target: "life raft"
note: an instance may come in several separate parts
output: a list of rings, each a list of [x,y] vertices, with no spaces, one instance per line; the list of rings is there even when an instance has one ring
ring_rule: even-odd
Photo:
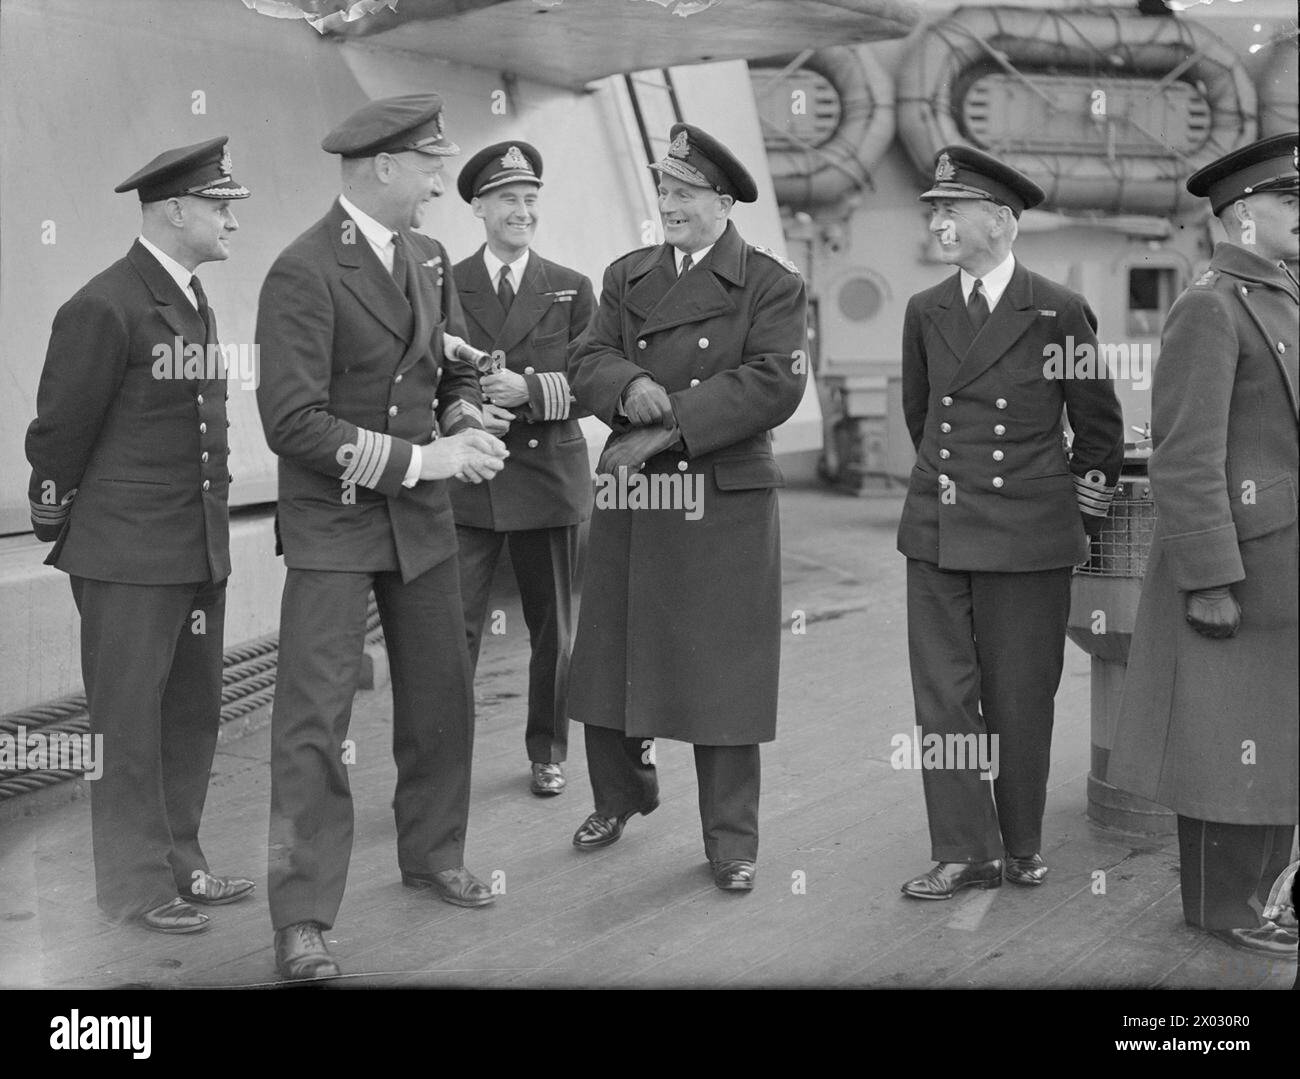
[[[1297,49],[1298,33],[1292,32],[1268,45],[1258,76],[1259,116],[1261,138],[1296,131],[1300,126],[1300,107],[1297,100],[1297,80],[1300,64]]]
[[[766,132],[768,166],[780,204],[800,209],[832,203],[844,195],[870,185],[870,173],[890,145],[894,135],[894,84],[889,74],[869,49],[844,46],[833,46],[816,50],[799,65],[824,77],[838,96],[839,118],[829,137],[814,147],[793,146],[776,131]],[[764,69],[794,59],[788,57],[763,62]]]
[[[1171,215],[1197,205],[1182,185],[1191,172],[1255,138],[1257,95],[1246,69],[1230,47],[1199,24],[1168,18],[1145,18],[1120,9],[1053,11],[995,7],[961,9],[921,31],[902,60],[897,81],[898,133],[912,161],[926,179],[932,177],[934,157],[942,146],[959,142],[983,149],[1031,177],[1046,193],[1045,208]]]

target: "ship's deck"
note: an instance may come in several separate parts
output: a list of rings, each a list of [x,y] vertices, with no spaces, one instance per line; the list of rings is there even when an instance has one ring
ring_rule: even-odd
[[[788,636],[784,645],[779,739],[765,747],[758,884],[753,894],[723,894],[713,887],[703,858],[690,749],[678,743],[658,745],[663,805],[651,818],[633,818],[619,844],[585,855],[570,846],[571,833],[591,808],[580,728],[574,727],[567,793],[546,801],[529,795],[521,729],[527,646],[516,595],[501,597],[512,633],[486,641],[478,686],[480,700],[467,864],[505,889],[492,908],[462,911],[399,884],[390,801],[395,772],[388,748],[388,690],[359,694],[354,714],[356,837],[347,894],[329,941],[350,985],[520,987],[1290,987],[1296,967],[1241,953],[1183,925],[1174,840],[1115,835],[1086,820],[1089,660],[1071,644],[1058,701],[1044,855],[1052,870],[1045,886],[965,893],[950,903],[918,903],[899,896],[899,883],[930,865],[920,775],[890,767],[891,736],[912,731],[901,557],[893,547],[898,498],[849,498],[795,488],[782,493],[786,612],[804,611],[807,632]],[[44,805],[33,815],[0,821],[0,987],[247,986],[275,983],[265,888],[269,731],[265,728],[219,747],[202,834],[214,872],[256,876],[256,898],[214,911],[211,931],[191,937],[168,937],[105,923],[95,907],[87,799]]]

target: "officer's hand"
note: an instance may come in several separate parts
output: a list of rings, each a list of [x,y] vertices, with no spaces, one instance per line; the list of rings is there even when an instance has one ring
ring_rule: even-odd
[[[1195,631],[1210,639],[1225,639],[1234,636],[1241,623],[1241,609],[1227,586],[1192,591],[1186,594],[1186,619]]]
[[[483,420],[486,431],[490,434],[496,436],[503,436],[508,432],[513,416],[509,409],[503,408],[491,402],[485,402],[483,409]]]
[[[527,384],[523,376],[511,371],[505,369],[480,378],[480,384],[485,398],[496,404],[504,406],[514,406],[526,403],[529,399]]]
[[[466,429],[454,435],[439,439],[421,448],[421,463],[420,480],[448,479],[454,476],[467,482],[478,482],[490,478],[502,469],[508,453],[503,443],[488,432],[476,429]]]
[[[1106,520],[1106,516],[1099,516],[1086,513],[1081,513],[1081,518],[1086,534],[1091,538],[1095,538],[1100,535],[1103,530]]]
[[[597,474],[609,474],[619,467],[638,469],[650,458],[670,447],[680,439],[680,430],[674,425],[670,427],[653,426],[636,428],[623,433],[614,435],[608,440],[597,465]]]
[[[674,417],[671,403],[665,389],[648,376],[638,376],[623,391],[622,400],[623,410],[632,426],[646,426],[663,423],[672,424]]]

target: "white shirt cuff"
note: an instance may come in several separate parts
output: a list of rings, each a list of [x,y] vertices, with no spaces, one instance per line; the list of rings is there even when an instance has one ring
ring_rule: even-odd
[[[410,488],[415,486],[418,481],[422,467],[422,456],[421,447],[413,444],[411,459],[402,482],[403,487]]]

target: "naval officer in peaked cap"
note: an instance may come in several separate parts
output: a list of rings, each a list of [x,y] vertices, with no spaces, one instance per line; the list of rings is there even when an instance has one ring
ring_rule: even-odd
[[[654,164],[665,243],[631,252],[607,267],[596,320],[570,356],[569,375],[578,404],[614,427],[598,465],[598,484],[638,470],[663,489],[697,493],[695,513],[679,504],[637,509],[633,500],[596,498],[570,679],[569,714],[583,724],[595,806],[572,840],[583,851],[618,841],[629,817],[658,807],[654,739],[662,736],[694,744],[704,850],[715,884],[726,891],[752,889],[758,848],[759,744],[775,739],[782,617],[779,523],[776,490],[784,482],[772,452],[770,431],[794,413],[804,392],[806,295],[802,278],[791,263],[743,240],[729,217],[735,202],[756,202],[757,188],[748,171],[726,147],[696,126],[674,124],[667,154]]]
[[[195,270],[204,262],[226,260],[237,223],[231,204],[250,194],[233,176],[226,136],[162,153],[114,189],[138,194],[142,211],[141,233],[124,258],[90,280],[56,313],[25,450],[32,469],[29,493],[35,535],[55,544],[46,562],[67,573],[81,620],[81,660],[92,735],[102,737],[103,776],[90,786],[97,903],[108,916],[166,934],[206,930],[209,918],[196,908],[245,899],[255,888],[250,878],[212,876],[198,836],[220,721],[226,581],[230,573],[227,504],[229,486],[225,374],[212,360],[219,354],[216,320]]]
[[[1298,418],[1300,290],[1295,273],[1300,249],[1300,177],[1295,160],[1300,137],[1293,131],[1241,147],[1195,173],[1186,181],[1188,193],[1208,199],[1227,236],[1214,249],[1208,269],[1177,299],[1166,320],[1152,390],[1150,479],[1157,517],[1128,663],[1121,710],[1106,780],[1174,810],[1177,816],[1184,920],[1238,947],[1293,961],[1298,951],[1295,924],[1278,924],[1265,911],[1267,896],[1289,862],[1297,819],[1300,703],[1297,558]]]
[[[278,532],[287,569],[281,610],[279,667],[273,713],[268,887],[278,971],[289,980],[338,974],[320,933],[333,925],[344,891],[354,831],[344,744],[361,670],[368,598],[374,591],[385,636],[393,691],[392,749],[399,774],[394,798],[400,878],[459,906],[482,906],[493,901],[491,890],[464,867],[473,735],[473,697],[461,604],[448,482],[490,481],[508,451],[483,428],[477,372],[445,354],[444,334],[465,332],[444,246],[415,230],[442,188],[443,161],[459,149],[445,137],[441,98],[430,92],[373,101],[326,135],[321,148],[341,157],[341,194],[322,219],[290,244],[274,262],[261,291],[256,328],[263,368],[257,399],[268,444],[279,457]]]
[[[908,300],[902,340],[903,410],[917,455],[900,520],[897,548],[906,556],[909,652],[917,722],[924,739],[934,735],[945,745],[976,743],[984,751],[922,772],[935,867],[902,885],[909,898],[943,900],[965,887],[997,888],[1005,878],[1020,885],[1042,885],[1048,871],[1041,850],[1054,705],[1062,669],[1072,567],[1088,557],[1088,535],[1101,530],[1124,456],[1122,414],[1108,372],[1095,370],[1097,319],[1083,297],[1030,271],[1011,254],[1019,216],[1044,198],[1032,180],[982,151],[959,145],[946,147],[936,157],[933,186],[919,197],[931,205],[929,227],[940,258],[959,272]],[[1094,361],[1076,377],[1050,377],[1045,360],[1072,347]],[[1063,408],[1074,436],[1068,453],[1063,447]]]
[[[565,368],[568,345],[588,328],[595,307],[591,283],[583,274],[541,257],[532,247],[539,214],[543,164],[539,151],[527,142],[513,140],[486,146],[467,161],[458,178],[458,191],[484,225],[486,239],[480,249],[454,267],[455,284],[464,309],[470,345],[500,358],[501,369],[482,377],[485,427],[503,439],[511,455],[501,474],[488,485],[458,485],[451,490],[457,530],[461,588],[472,668],[477,664],[492,579],[504,545],[508,543],[530,639],[529,685],[525,737],[532,793],[545,797],[559,795],[567,785],[562,766],[568,747],[567,684],[572,634],[572,598],[578,551],[578,526],[590,513],[592,490],[586,443],[578,423]]]

